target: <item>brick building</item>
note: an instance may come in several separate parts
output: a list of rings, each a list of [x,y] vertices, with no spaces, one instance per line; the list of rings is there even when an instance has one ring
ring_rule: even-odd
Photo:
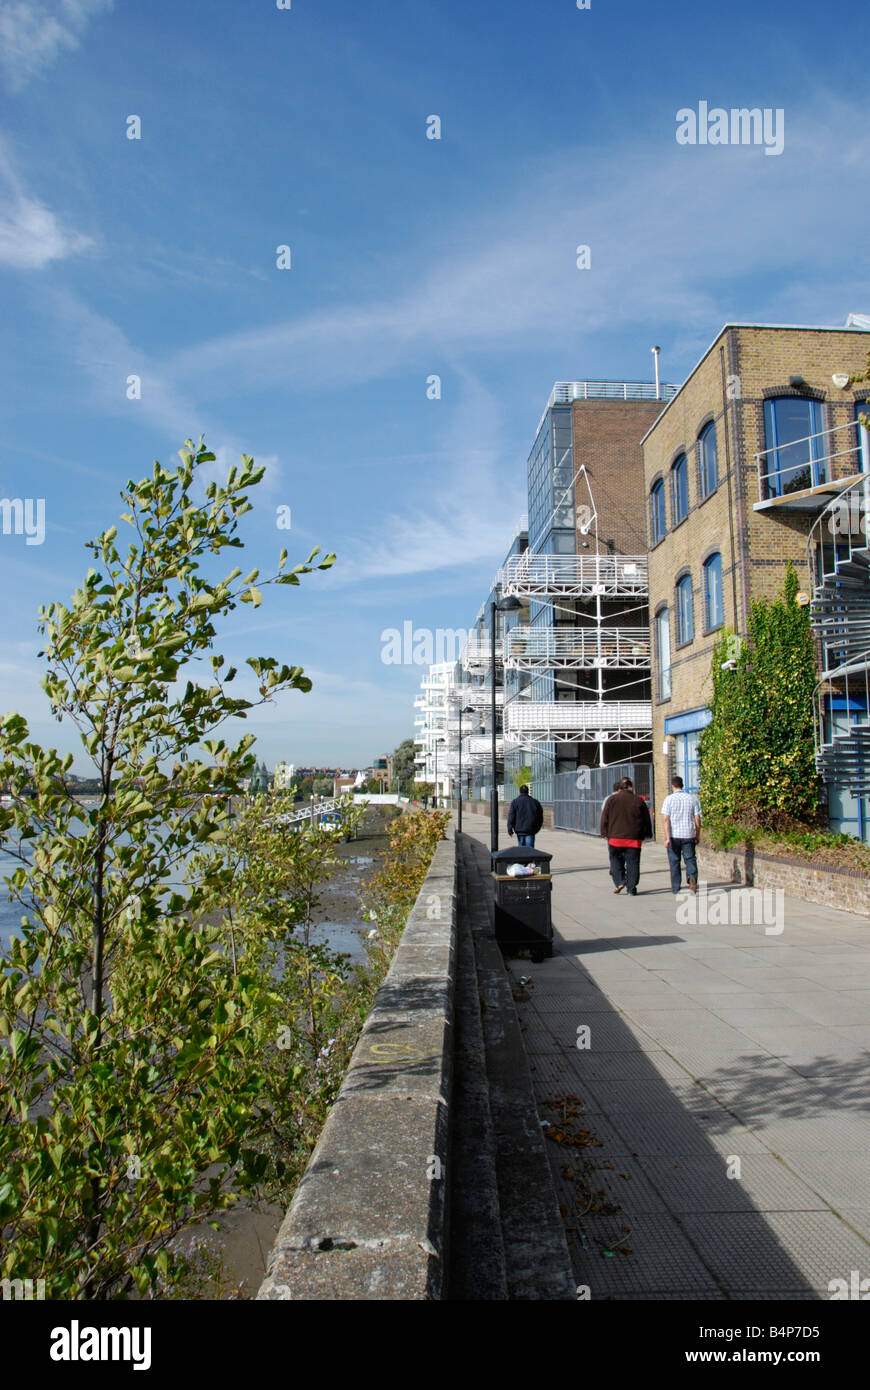
[[[842,489],[869,471],[868,438],[858,422],[870,384],[849,384],[850,375],[865,371],[870,338],[866,330],[727,324],[642,439],[649,553],[650,636],[653,653],[653,754],[658,801],[675,771],[696,787],[698,734],[709,720],[711,651],[723,627],[744,634],[752,599],[780,594],[789,560],[796,566],[800,587],[812,601],[816,628],[822,572],[836,567],[840,552],[824,522]],[[867,797],[832,776],[829,780],[829,810],[834,827],[867,838]],[[867,723],[866,699],[845,694],[846,723]],[[834,682],[821,711],[822,722],[836,721],[843,696]],[[834,575],[840,614],[845,583],[859,589],[862,580]],[[820,649],[820,673],[831,666]]]
[[[531,766],[537,796],[552,801],[555,774],[649,757],[651,744],[650,674],[646,566],[645,494],[641,440],[677,387],[643,383],[581,382],[556,383],[541,419],[528,461],[528,548],[505,566],[504,591],[528,605],[528,616],[508,633],[504,649],[506,763]],[[528,672],[528,687],[512,688],[511,672]]]

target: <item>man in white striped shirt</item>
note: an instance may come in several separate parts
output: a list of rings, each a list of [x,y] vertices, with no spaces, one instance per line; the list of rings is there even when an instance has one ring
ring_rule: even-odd
[[[682,860],[685,861],[687,883],[693,893],[697,893],[697,867],[695,847],[700,837],[701,809],[697,796],[683,790],[683,778],[675,775],[672,779],[672,792],[665,799],[661,809],[664,824],[665,844],[668,853],[672,890],[675,895],[681,891]]]

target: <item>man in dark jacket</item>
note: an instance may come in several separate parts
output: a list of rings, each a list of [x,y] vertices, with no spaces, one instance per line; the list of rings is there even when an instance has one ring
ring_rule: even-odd
[[[528,785],[522,785],[519,790],[519,794],[510,804],[507,822],[508,836],[516,833],[519,847],[534,847],[534,838],[543,825],[543,810],[541,804],[529,795]]]
[[[636,895],[639,876],[640,853],[643,840],[652,837],[651,817],[646,802],[634,792],[632,780],[624,777],[620,784],[620,789],[607,798],[602,809],[599,834],[608,839],[611,875],[616,895],[626,886],[629,895]]]

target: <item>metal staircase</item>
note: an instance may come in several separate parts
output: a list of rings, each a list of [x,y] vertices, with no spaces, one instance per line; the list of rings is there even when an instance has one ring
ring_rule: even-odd
[[[822,672],[815,691],[814,708],[816,768],[825,783],[837,785],[858,796],[870,793],[870,548],[867,531],[870,526],[870,478],[866,474],[842,490],[821,512],[807,536],[810,568],[817,578],[810,609],[811,623],[822,648]]]

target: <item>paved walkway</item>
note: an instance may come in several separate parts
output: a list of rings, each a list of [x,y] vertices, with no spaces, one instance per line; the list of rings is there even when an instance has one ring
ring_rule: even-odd
[[[588,1286],[591,1299],[830,1299],[830,1280],[870,1277],[870,920],[784,897],[779,923],[770,897],[766,924],[740,925],[747,904],[731,903],[732,924],[718,921],[732,896],[729,885],[708,884],[708,922],[678,922],[663,847],[644,847],[638,896],[613,895],[604,843],[571,832],[543,831],[536,846],[553,853],[554,958],[541,964],[510,961],[519,1011],[542,1119],[549,1122],[551,1162],[578,1284]],[[488,826],[469,815],[463,829],[488,844]]]

